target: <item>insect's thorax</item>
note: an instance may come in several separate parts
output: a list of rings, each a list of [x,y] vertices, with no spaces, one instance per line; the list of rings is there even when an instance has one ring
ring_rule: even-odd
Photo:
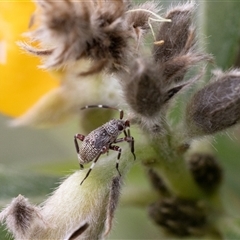
[[[119,125],[123,126],[123,129],[125,129],[125,121],[120,119],[113,119],[103,125],[102,126],[106,131],[107,134],[113,138],[117,138],[122,132],[124,130],[119,130]]]

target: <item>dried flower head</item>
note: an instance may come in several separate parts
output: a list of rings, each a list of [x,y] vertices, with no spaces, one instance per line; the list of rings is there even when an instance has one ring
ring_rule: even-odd
[[[207,220],[206,222],[206,217],[204,209],[200,206],[198,202],[190,200],[187,200],[173,197],[171,198],[165,198],[149,206],[149,214],[155,223],[163,227],[168,232],[177,236],[185,236],[202,235],[206,226]]]
[[[186,113],[186,121],[190,135],[201,135],[212,134],[230,127],[236,124],[240,119],[240,79],[240,70],[233,70],[225,73],[220,72],[216,72],[216,76],[210,81],[213,82],[209,84],[202,89],[195,93],[188,105]]]
[[[199,153],[195,153],[190,156],[189,162],[189,166],[192,173],[193,177],[197,183],[203,190],[207,192],[211,192],[215,190],[218,187],[222,180],[222,170],[218,163],[216,158],[213,156],[209,154]]]
[[[127,40],[129,36],[128,31],[122,24],[127,6],[126,2],[122,0],[110,1],[106,1],[100,0],[96,1],[92,0],[88,1],[73,1],[69,0],[59,1],[49,1],[45,0],[36,2],[40,10],[38,14],[40,21],[38,28],[34,31],[29,33],[28,35],[32,41],[37,41],[41,43],[41,49],[35,49],[30,46],[22,45],[26,50],[37,55],[41,55],[46,58],[44,66],[45,68],[59,67],[78,60],[81,58],[87,58],[93,61],[93,67],[97,64],[100,71],[105,65],[112,69],[117,69],[121,67],[124,60],[127,46]],[[88,70],[91,74],[91,69]]]

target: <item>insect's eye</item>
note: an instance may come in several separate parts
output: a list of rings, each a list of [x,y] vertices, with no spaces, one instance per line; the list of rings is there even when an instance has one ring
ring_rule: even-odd
[[[118,130],[121,131],[124,129],[123,125],[118,124],[120,125],[118,125]]]

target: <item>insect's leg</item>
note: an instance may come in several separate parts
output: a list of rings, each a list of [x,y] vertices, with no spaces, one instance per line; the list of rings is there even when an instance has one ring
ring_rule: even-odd
[[[78,139],[81,141],[83,141],[85,137],[84,135],[80,134],[76,134],[74,137],[74,141],[76,150],[78,157],[80,168],[83,169],[84,168],[82,164],[80,164],[80,160],[81,160],[79,152],[80,150],[79,151],[79,146],[77,140]]]
[[[99,153],[93,162],[86,175],[82,181],[81,181],[80,185],[82,185],[82,184],[89,175],[95,165],[97,161],[101,155],[102,154],[107,152],[109,150],[104,146]]]
[[[134,157],[134,161],[136,159],[135,152],[134,154],[135,150],[134,143],[134,139],[130,134],[130,130],[129,128],[127,134],[129,145],[130,143],[130,148],[132,153]]]
[[[122,151],[120,147],[115,145],[111,145],[110,144],[109,149],[116,151],[118,151],[118,154],[116,164],[116,168],[120,176],[121,176],[121,174],[119,170],[119,160],[121,156],[121,151]]]
[[[135,154],[134,151],[135,153],[134,143],[134,139],[131,135],[130,133],[130,129],[128,129],[127,133],[125,129],[123,132],[125,136],[124,141],[127,141],[128,142],[132,153],[134,157],[134,161],[136,158]]]

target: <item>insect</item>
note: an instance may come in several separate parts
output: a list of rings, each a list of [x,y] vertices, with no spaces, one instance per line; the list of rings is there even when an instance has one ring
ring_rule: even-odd
[[[74,137],[74,141],[78,157],[80,168],[83,169],[83,165],[92,161],[93,162],[86,175],[79,185],[81,185],[89,175],[93,168],[96,163],[102,154],[110,152],[108,150],[118,151],[116,163],[116,168],[120,176],[121,176],[119,169],[119,160],[121,156],[122,149],[118,146],[113,144],[117,143],[124,142],[124,141],[129,143],[131,151],[135,161],[136,157],[134,151],[134,138],[130,134],[130,124],[129,120],[123,120],[124,113],[123,110],[112,107],[105,105],[88,105],[80,109],[82,110],[92,108],[104,108],[116,110],[120,112],[120,119],[113,119],[99,127],[91,132],[86,136],[77,133]],[[77,139],[83,142],[81,146],[79,147]],[[122,133],[124,133],[124,137],[117,138]]]

